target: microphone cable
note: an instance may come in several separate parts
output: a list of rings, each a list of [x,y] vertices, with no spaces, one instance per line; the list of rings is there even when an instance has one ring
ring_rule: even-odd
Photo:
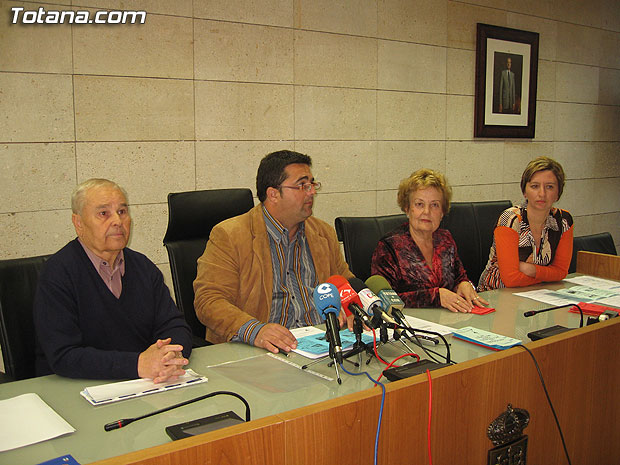
[[[425,353],[428,357],[428,358],[437,363],[442,363],[437,359],[431,354],[432,353],[447,360],[446,356],[443,355],[431,349],[426,347],[423,345],[415,332],[413,332],[413,337],[415,340],[416,345],[418,345]],[[449,363],[454,364],[457,362],[451,361],[450,362],[446,362]],[[411,340],[410,337],[409,340]]]
[[[560,436],[564,451],[569,465],[571,465],[571,461],[566,445],[563,433],[555,410],[548,392],[542,373],[535,357],[531,350],[521,344],[518,344],[513,347],[519,347],[525,350],[529,354],[533,361],[536,368],[545,394],[549,405],[553,414],[554,419]]]
[[[432,356],[429,355],[427,351],[429,351],[445,359],[447,364],[452,364],[456,363],[451,360],[451,355],[450,348],[449,344],[443,335],[438,332],[420,329],[414,329],[414,338],[415,336],[415,332],[419,332],[436,336],[440,338],[444,344],[446,348],[446,354],[445,356],[431,349],[424,348],[418,339],[418,344],[427,354],[432,360]],[[410,328],[398,325],[393,326],[407,332]]]
[[[377,426],[375,442],[374,451],[374,465],[377,465],[378,455],[378,445],[383,413],[386,393],[385,385],[379,381],[372,378],[366,371],[357,373],[350,372],[344,368],[343,364],[341,364],[341,369],[349,375],[354,376],[359,376],[364,375],[372,382],[376,385],[378,384],[382,390],[382,396],[381,400],[379,416]]]
[[[428,414],[427,436],[428,450],[429,465],[433,464],[432,460],[431,447],[431,430],[432,408],[432,380],[430,370],[427,369],[426,372],[428,380],[429,386]]]
[[[396,358],[391,362],[388,365],[381,373],[377,380],[380,380],[381,378],[384,374],[384,372],[393,366],[395,362],[402,358],[409,356],[415,357],[416,361],[420,361],[420,357],[417,354],[413,353],[406,353],[401,355]]]
[[[376,333],[376,329],[373,328],[371,331],[373,335],[373,346],[374,354],[379,361],[384,364],[389,366],[389,363],[385,361],[382,357],[380,357],[377,350]]]

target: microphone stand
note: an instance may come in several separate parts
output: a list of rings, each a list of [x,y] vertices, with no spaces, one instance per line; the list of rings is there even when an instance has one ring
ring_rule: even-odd
[[[362,341],[363,323],[360,318],[356,316],[354,317],[353,328],[356,339],[356,341],[351,349],[342,357],[346,360],[354,355],[358,355],[358,363],[351,362],[357,367],[361,366],[362,362],[362,353],[365,352],[370,356],[367,362],[366,361],[367,366],[374,355],[373,351],[367,344]]]
[[[341,378],[339,372],[337,363],[335,363],[335,355],[332,349],[332,345],[330,342],[330,347],[328,355],[318,358],[302,366],[301,369],[304,370],[315,364],[322,362],[326,359],[330,358],[332,360],[327,364],[328,368],[332,363],[335,368],[337,379],[339,384],[342,384]],[[347,359],[346,360],[346,355],[343,355],[343,359],[347,361],[357,367],[360,365]],[[329,341],[329,335],[327,331],[326,332],[324,338]]]
[[[413,349],[407,345],[407,344],[402,336],[404,335],[407,338],[409,338],[406,333],[407,332],[402,332],[402,334],[394,330],[393,336],[394,340],[394,341],[398,341],[402,343],[403,344],[405,348],[407,353],[413,353]]]
[[[326,332],[325,336],[329,343],[329,356],[332,360],[333,361],[328,363],[328,367],[332,362],[335,369],[336,374],[338,383],[339,385],[343,384],[340,376],[338,367],[338,363],[336,363],[336,355],[333,349],[335,341],[331,340],[329,332]]]

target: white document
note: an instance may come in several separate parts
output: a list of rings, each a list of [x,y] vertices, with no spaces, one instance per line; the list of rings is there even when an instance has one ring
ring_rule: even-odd
[[[604,299],[616,297],[618,293],[611,290],[599,289],[588,286],[579,285],[577,286],[573,286],[569,288],[561,289],[553,291],[564,297],[579,299],[580,302],[588,303],[591,302],[597,302]]]
[[[151,379],[141,379],[112,383],[85,388],[80,394],[92,405],[100,405],[170,390],[207,382],[208,378],[197,374],[192,369],[187,369],[185,375],[173,381],[155,384]]]
[[[620,292],[620,282],[616,281],[608,280],[596,277],[585,275],[587,276],[581,276],[563,279],[565,281],[580,285],[587,286],[598,289],[609,290],[617,292]]]
[[[513,295],[524,297],[555,306],[568,305],[578,303],[581,301],[577,298],[572,298],[565,296],[560,296],[555,292],[550,290],[546,290],[537,290],[515,293]]]
[[[454,329],[443,325],[425,320],[407,315],[404,316],[413,329],[418,329],[428,331],[432,331],[440,334],[444,336],[448,335],[454,332]]]
[[[0,452],[9,450],[36,443],[74,432],[74,428],[69,424],[52,409],[35,393],[29,393],[12,398],[0,401],[0,448]]]
[[[607,306],[620,307],[620,294],[615,296],[610,297],[597,301],[597,304],[599,304]]]

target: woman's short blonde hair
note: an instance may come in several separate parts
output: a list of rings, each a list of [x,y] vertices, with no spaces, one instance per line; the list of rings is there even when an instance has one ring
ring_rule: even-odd
[[[447,181],[444,175],[436,171],[429,169],[419,169],[411,174],[408,178],[403,179],[400,183],[397,196],[397,202],[402,211],[406,213],[409,209],[410,205],[410,195],[415,192],[421,189],[425,189],[431,187],[437,188],[442,194],[443,198],[442,203],[442,210],[444,215],[449,212],[452,195],[452,190]]]
[[[555,175],[558,185],[558,201],[562,195],[565,182],[565,173],[560,163],[546,156],[541,156],[529,162],[522,175],[520,186],[523,194],[525,191],[527,184],[537,172],[549,170]]]

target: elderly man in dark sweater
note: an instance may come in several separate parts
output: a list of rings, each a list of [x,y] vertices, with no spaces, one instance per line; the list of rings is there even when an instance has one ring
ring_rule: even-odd
[[[145,256],[126,247],[129,238],[131,221],[125,191],[115,183],[104,179],[91,179],[77,186],[72,195],[72,219],[78,238],[70,242],[48,260],[40,276],[34,304],[34,318],[38,342],[37,353],[37,375],[53,373],[68,377],[101,379],[150,378],[157,382],[172,380],[185,373],[183,368],[191,351],[191,333],[182,315],[176,307],[157,267]]]

